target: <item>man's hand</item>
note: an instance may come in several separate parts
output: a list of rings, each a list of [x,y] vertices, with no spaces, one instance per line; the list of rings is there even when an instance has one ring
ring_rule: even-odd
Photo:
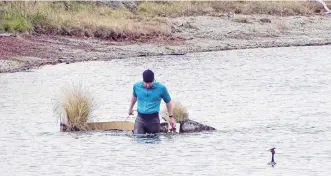
[[[170,123],[169,130],[173,130],[175,127],[176,122],[174,118],[175,117],[171,117],[170,116],[169,125]]]
[[[134,110],[133,109],[129,109],[128,113],[129,117],[131,115],[133,115]]]

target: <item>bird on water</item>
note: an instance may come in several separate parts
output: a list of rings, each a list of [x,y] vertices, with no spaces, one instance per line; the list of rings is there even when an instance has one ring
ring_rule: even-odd
[[[272,154],[272,157],[271,162],[268,163],[269,166],[270,164],[273,168],[276,164],[276,162],[274,160],[275,148],[273,148],[269,150]]]

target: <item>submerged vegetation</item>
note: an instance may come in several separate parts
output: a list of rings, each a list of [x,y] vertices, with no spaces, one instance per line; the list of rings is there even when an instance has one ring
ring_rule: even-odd
[[[317,3],[300,1],[213,1],[205,2],[193,1],[187,2],[183,1],[165,2],[149,2],[139,1],[129,7],[122,5],[116,8],[106,3],[96,2],[82,2],[66,1],[62,2],[24,1],[5,2],[0,2],[0,8],[3,12],[0,27],[0,31],[13,32],[22,32],[46,34],[93,37],[106,39],[119,40],[126,40],[144,38],[148,38],[158,36],[169,36],[171,33],[171,26],[167,21],[167,17],[191,16],[196,15],[210,15],[219,16],[227,13],[238,14],[258,14],[281,15],[307,15],[312,14],[322,7]]]

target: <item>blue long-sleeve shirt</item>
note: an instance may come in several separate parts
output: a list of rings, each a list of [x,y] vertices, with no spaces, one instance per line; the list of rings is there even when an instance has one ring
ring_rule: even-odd
[[[138,82],[133,85],[133,95],[138,98],[137,99],[137,106],[138,106],[137,110],[139,113],[146,114],[150,114],[159,112],[160,110],[161,98],[166,103],[170,102],[171,98],[166,87],[162,84],[158,82],[153,82],[152,88],[148,88],[148,89],[144,87],[144,82],[142,81]]]

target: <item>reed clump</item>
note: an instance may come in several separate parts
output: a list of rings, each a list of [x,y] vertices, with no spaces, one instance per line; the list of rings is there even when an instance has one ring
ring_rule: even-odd
[[[180,122],[186,120],[190,119],[189,118],[189,114],[186,108],[181,102],[177,101],[172,101],[173,110],[173,114],[176,121],[176,122]],[[162,111],[162,117],[164,117],[168,122],[169,118],[169,115],[166,109]]]
[[[67,127],[72,128],[77,128],[83,131],[86,127],[86,123],[89,121],[93,118],[93,112],[96,106],[95,102],[90,92],[85,89],[84,88],[81,84],[64,88],[61,96],[55,107],[55,112],[58,116],[60,119],[61,123],[65,124]]]

